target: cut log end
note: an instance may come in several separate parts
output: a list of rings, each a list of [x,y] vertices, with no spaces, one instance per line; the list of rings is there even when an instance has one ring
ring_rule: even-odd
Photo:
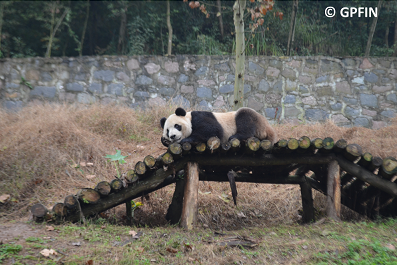
[[[55,214],[55,215],[59,217],[63,217],[67,215],[67,209],[63,203],[58,203],[53,206],[52,210]]]
[[[270,151],[273,147],[272,142],[269,140],[262,140],[260,144],[261,148],[265,151]]]
[[[328,137],[324,139],[323,140],[323,149],[328,150],[332,150],[334,146],[334,140],[332,138]]]
[[[302,136],[299,140],[299,147],[302,149],[308,149],[310,147],[311,143],[310,138],[306,136]]]
[[[119,179],[113,179],[110,184],[111,188],[114,192],[116,192],[120,191],[123,187],[123,182]]]
[[[78,202],[75,196],[73,195],[69,195],[65,197],[64,201],[64,205],[67,207],[68,211],[70,211],[72,212],[76,210],[78,206]]]
[[[110,184],[106,181],[101,181],[103,182],[99,182],[95,188],[96,191],[102,196],[106,196],[111,192],[111,188]]]
[[[240,146],[240,141],[236,138],[232,139],[231,138],[230,143],[232,148],[239,148]]]
[[[156,160],[153,156],[149,155],[145,157],[144,160],[145,161],[143,161],[147,168],[149,168],[149,169],[154,167],[156,162]],[[180,154],[182,151],[180,145],[178,144],[180,148]]]
[[[140,161],[135,165],[135,172],[139,175],[144,175],[146,172],[146,166],[144,162]]]
[[[207,146],[209,149],[209,150],[213,151],[219,149],[219,148],[221,144],[221,142],[219,138],[215,136],[216,137],[211,137],[207,142]]]
[[[139,180],[139,178],[137,174],[136,175],[135,170],[129,170],[126,175],[126,179],[128,183],[133,183]]]
[[[40,204],[36,204],[31,207],[31,212],[35,221],[43,221],[43,220],[46,215],[48,211],[46,207],[44,205]]]
[[[174,143],[169,146],[168,150],[172,155],[176,156],[181,155],[183,150],[181,145],[178,143]]]
[[[292,138],[288,140],[288,146],[287,144],[288,149],[292,150],[296,150],[299,146],[299,141],[296,139]]]
[[[314,147],[312,148],[319,149],[323,148],[323,140],[321,138],[317,138],[313,140],[311,144]]]
[[[77,195],[78,199],[84,203],[91,204],[95,204],[100,200],[100,196],[98,192],[93,189],[88,188],[82,189]]]
[[[164,154],[161,159],[162,159],[163,163],[167,165],[170,164],[174,162],[173,157],[171,154],[167,152],[167,153]]]
[[[246,146],[250,151],[255,152],[258,150],[259,150],[260,146],[260,140],[258,138],[254,137],[251,137],[247,139]]]
[[[200,143],[196,145],[196,150],[200,153],[204,152],[206,149],[206,144],[204,143]]]

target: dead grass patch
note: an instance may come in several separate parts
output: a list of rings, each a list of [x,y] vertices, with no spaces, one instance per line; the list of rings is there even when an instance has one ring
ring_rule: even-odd
[[[114,154],[117,148],[124,155],[128,155],[126,163],[120,167],[123,172],[134,166],[136,162],[148,155],[158,156],[167,149],[160,143],[161,131],[159,121],[161,117],[166,117],[174,111],[176,106],[169,105],[145,110],[137,110],[115,105],[104,106],[95,104],[89,106],[45,104],[28,106],[17,113],[8,113],[0,109],[0,194],[7,193],[12,195],[14,202],[1,207],[0,217],[5,218],[27,217],[30,206],[39,202],[50,208],[57,202],[63,201],[65,196],[76,193],[82,187],[94,187],[99,181],[112,179],[116,175],[115,168],[104,159],[105,154]],[[202,224],[215,229],[231,229],[245,226],[295,222],[300,219],[298,211],[301,207],[299,186],[291,185],[273,185],[237,183],[239,194],[237,208],[230,202],[223,200],[231,197],[228,183],[201,182],[200,186],[199,217]],[[295,126],[288,124],[275,126],[280,139],[297,138],[305,135],[311,138],[319,138],[331,137],[336,140],[343,138],[350,143],[357,143],[375,156],[385,157],[390,156],[397,157],[397,123],[395,119],[390,126],[377,130],[362,128],[342,128],[329,121],[323,124],[311,124]],[[150,199],[136,214],[136,222],[142,224],[161,225],[166,223],[164,216],[172,197],[173,185],[149,195]],[[93,167],[75,166],[82,162],[93,162]],[[120,206],[112,213],[122,216],[124,209]],[[321,202],[322,195],[316,194],[317,201]],[[96,175],[92,180],[87,179],[86,175]]]

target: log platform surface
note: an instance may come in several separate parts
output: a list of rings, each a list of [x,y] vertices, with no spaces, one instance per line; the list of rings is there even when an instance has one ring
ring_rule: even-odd
[[[251,138],[240,141],[234,138],[228,143],[221,144],[219,138],[213,137],[205,143],[172,144],[165,153],[156,158],[147,156],[124,174],[124,178],[100,182],[96,186],[84,188],[76,194],[67,196],[64,201],[54,205],[51,211],[38,203],[31,208],[34,220],[39,221],[46,220],[45,216],[49,214],[67,221],[75,222],[124,203],[129,204],[133,199],[157,190],[180,180],[179,172],[186,172],[183,176],[187,181],[179,182],[174,201],[167,217],[173,223],[180,221],[184,228],[191,229],[196,222],[197,202],[197,185],[198,181],[236,182],[292,184],[300,185],[302,198],[303,222],[309,222],[314,220],[312,189],[318,190],[328,196],[327,213],[332,218],[339,219],[342,204],[363,215],[373,218],[397,216],[397,176],[397,160],[392,157],[383,158],[373,156],[354,143],[349,143],[343,139],[321,138],[311,139],[305,135],[298,139],[282,139],[273,145],[270,141]],[[231,181],[229,172],[233,169],[235,172]],[[171,216],[171,212],[179,216]],[[185,189],[185,194],[180,193]],[[309,176],[310,170],[313,174]]]

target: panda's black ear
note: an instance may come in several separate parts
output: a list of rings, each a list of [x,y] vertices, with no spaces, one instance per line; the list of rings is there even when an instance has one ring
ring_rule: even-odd
[[[164,125],[166,121],[166,119],[164,116],[162,119],[161,117],[160,124],[163,129],[164,127]]]
[[[181,109],[180,107],[176,109],[175,114],[178,116],[186,116],[186,112],[182,107]]]

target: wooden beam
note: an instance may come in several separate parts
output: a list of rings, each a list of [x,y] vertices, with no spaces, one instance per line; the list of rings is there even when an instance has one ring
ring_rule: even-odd
[[[189,156],[189,161],[194,161],[204,166],[208,165],[223,166],[233,166],[237,165],[242,166],[262,166],[283,165],[287,165],[297,163],[304,165],[307,164],[327,164],[336,158],[332,154],[326,155],[319,154],[311,155],[299,155],[299,156],[287,154],[280,155],[276,156],[271,154],[264,154],[264,155],[255,157],[247,156],[237,156],[217,157],[197,155],[193,155]]]
[[[180,225],[184,228],[190,230],[195,226],[197,222],[198,204],[198,195],[199,173],[199,168],[197,162],[188,162],[186,166],[185,175],[186,180],[183,204]]]
[[[361,167],[345,159],[343,156],[337,155],[336,158],[339,164],[342,168],[342,169],[358,178],[389,194],[393,196],[393,197],[397,197],[397,184],[387,180],[381,178]]]
[[[329,217],[335,220],[340,220],[341,205],[341,201],[340,168],[338,163],[335,159],[328,164],[327,188],[327,203],[326,210],[328,217]]]

